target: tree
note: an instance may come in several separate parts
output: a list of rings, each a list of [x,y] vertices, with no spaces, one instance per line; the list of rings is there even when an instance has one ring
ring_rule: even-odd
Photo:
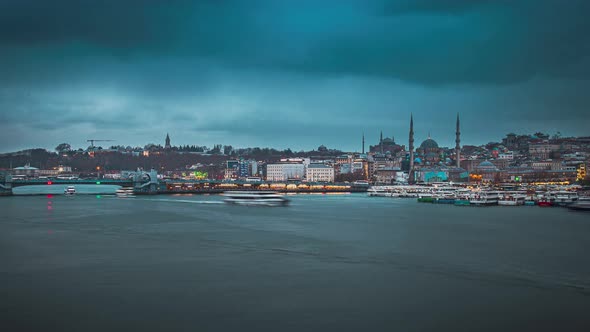
[[[226,155],[230,155],[233,149],[234,148],[230,145],[224,145],[223,148],[223,154]]]
[[[66,143],[61,143],[54,149],[59,153],[63,153],[71,151],[71,147],[70,144]]]

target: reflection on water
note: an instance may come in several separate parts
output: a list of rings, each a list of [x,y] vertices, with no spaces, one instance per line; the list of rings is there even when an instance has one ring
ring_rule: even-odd
[[[45,194],[50,195],[63,195],[64,191],[69,185],[59,185],[54,184],[50,185],[38,185],[24,186],[13,188],[13,195],[41,195]],[[120,186],[112,185],[92,185],[84,184],[82,185],[75,185],[76,194],[115,194],[116,190],[120,188]]]
[[[541,330],[569,331],[579,324],[589,326],[590,270],[586,253],[590,252],[588,215],[557,208],[521,207],[460,208],[453,206],[418,203],[414,200],[371,197],[360,194],[334,195],[290,195],[293,204],[282,209],[225,205],[221,195],[177,195],[141,196],[131,199],[102,194],[65,196],[59,187],[56,195],[0,197],[0,270],[3,305],[0,309],[0,321],[19,324],[21,331],[57,330],[98,331],[122,330],[155,331],[161,330],[272,331],[508,331]]]

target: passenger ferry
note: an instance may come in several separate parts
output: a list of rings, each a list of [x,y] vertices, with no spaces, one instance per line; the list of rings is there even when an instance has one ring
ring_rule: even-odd
[[[556,205],[561,206],[565,206],[573,203],[578,201],[578,196],[577,192],[565,191],[559,191],[555,192],[550,192],[549,195],[550,200]]]
[[[72,196],[75,195],[76,191],[75,187],[73,186],[67,186],[64,190],[64,195]]]
[[[135,197],[135,195],[132,187],[123,187],[121,188],[116,190],[116,196],[122,198],[131,198]]]
[[[288,205],[289,201],[282,195],[276,192],[272,191],[227,191],[222,194],[226,197],[224,200],[227,204],[262,206],[284,206]]]
[[[475,193],[469,198],[470,204],[471,205],[486,206],[493,205],[497,205],[498,203],[499,197],[499,193],[494,191],[483,191]]]
[[[367,191],[367,195],[371,197],[399,197],[399,193],[395,192],[394,187],[390,186],[371,186]]]
[[[524,205],[525,203],[526,196],[525,194],[515,193],[510,193],[508,192],[501,196],[498,201],[498,205],[509,206],[515,206]]]

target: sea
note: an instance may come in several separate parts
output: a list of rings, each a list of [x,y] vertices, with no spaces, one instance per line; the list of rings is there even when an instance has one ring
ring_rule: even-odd
[[[46,186],[19,188],[12,197],[0,197],[0,330],[5,331],[566,331],[590,331],[590,214],[561,208],[521,207],[465,207],[420,203],[413,199],[369,197],[363,194],[306,194],[288,195],[291,204],[286,207],[253,207],[226,205],[221,195],[162,195],[118,198],[113,195],[116,187],[96,186],[77,186],[78,194],[72,197],[61,195],[63,188]]]

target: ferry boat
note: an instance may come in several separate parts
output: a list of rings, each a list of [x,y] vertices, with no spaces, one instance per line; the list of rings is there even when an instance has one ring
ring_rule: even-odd
[[[507,206],[515,206],[524,205],[526,196],[527,195],[519,194],[505,193],[498,201],[498,205]]]
[[[577,192],[565,191],[556,191],[558,192],[554,192],[550,193],[550,197],[554,204],[555,205],[561,206],[565,206],[573,203],[577,201],[578,201],[578,196]]]
[[[537,204],[540,207],[549,207],[553,206],[553,203],[548,199],[544,198],[540,200],[539,200]]]
[[[116,196],[122,198],[131,198],[135,197],[135,195],[132,187],[123,187],[121,188],[116,190]]]
[[[484,206],[497,205],[498,203],[499,196],[498,192],[490,191],[483,191],[475,193],[469,198],[470,205]]]
[[[572,210],[583,211],[590,211],[590,201],[586,200],[581,200],[572,204],[568,205],[568,208]]]
[[[289,201],[282,195],[276,192],[272,191],[227,191],[222,194],[226,197],[224,201],[229,204],[244,205],[273,206],[284,206],[288,205]]]
[[[367,195],[371,197],[395,197],[400,195],[396,193],[395,193],[392,187],[388,186],[371,186],[367,191]]]
[[[76,191],[75,187],[73,186],[67,186],[64,190],[64,195],[71,196],[75,195]]]

